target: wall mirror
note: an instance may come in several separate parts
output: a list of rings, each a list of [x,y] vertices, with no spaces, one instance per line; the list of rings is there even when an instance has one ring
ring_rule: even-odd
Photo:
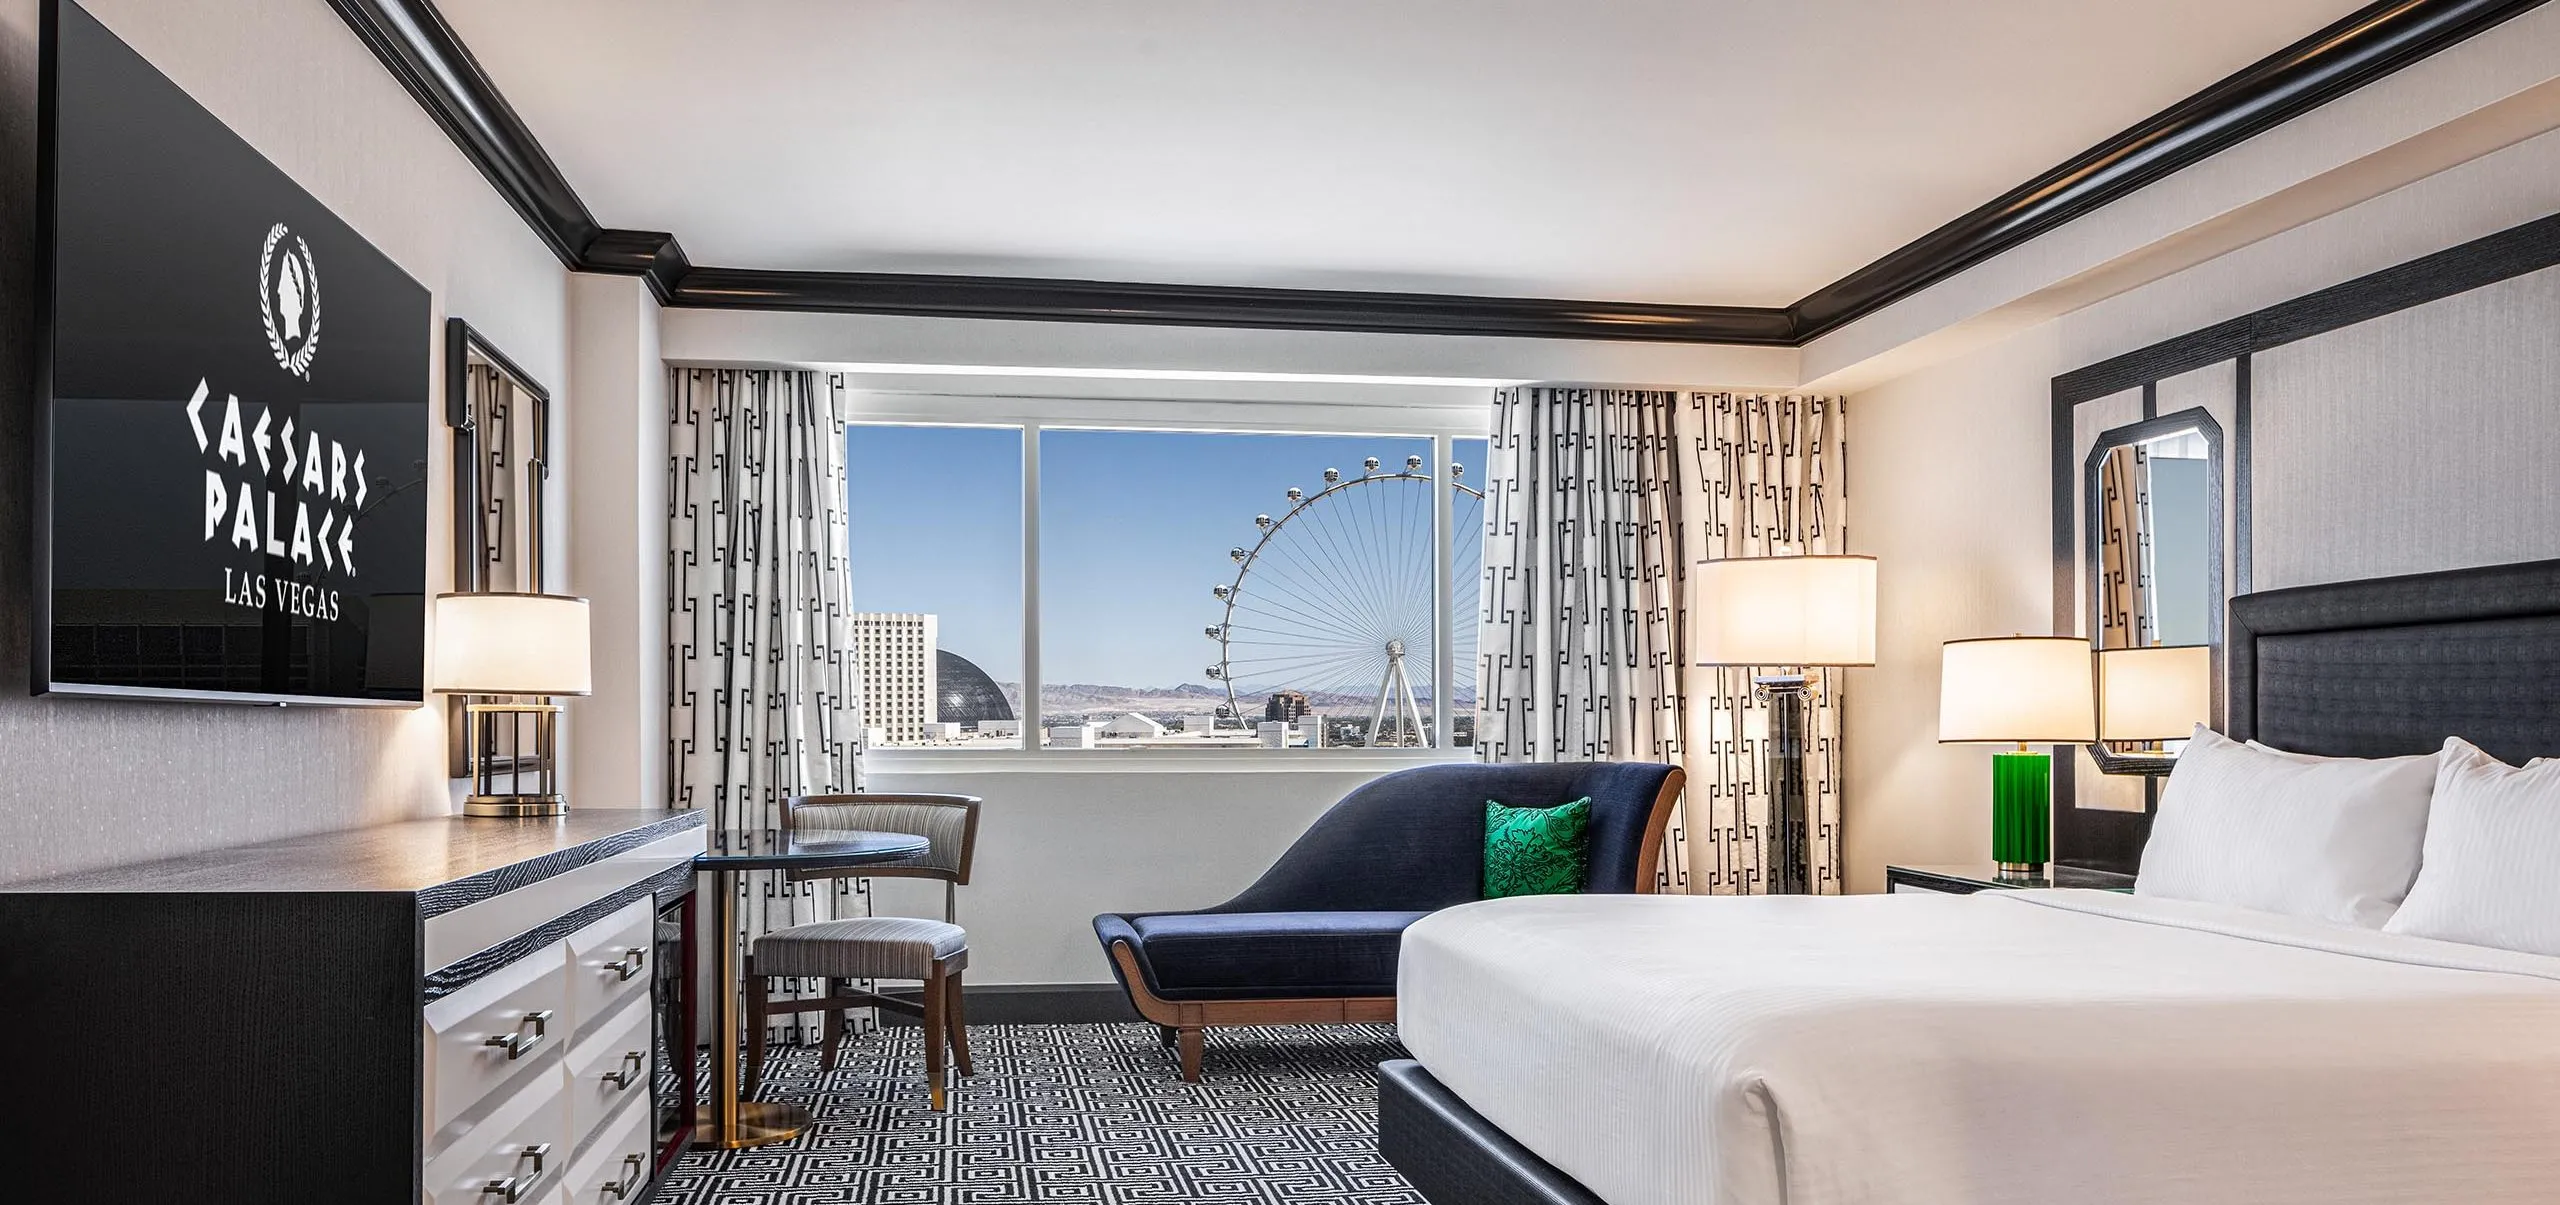
[[[2131,738],[2104,741],[2088,750],[2101,772],[2115,774],[2167,774],[2180,744],[2169,730],[2196,719],[2219,721],[2219,652],[2222,642],[2224,491],[2222,431],[2207,412],[2189,409],[2100,434],[2084,465],[2082,530],[2085,534],[2087,629],[2100,656],[2101,722],[2106,735]],[[2193,718],[2144,725],[2141,712]],[[2158,650],[2148,657],[2108,657],[2108,651]],[[2200,701],[2206,715],[2193,715]]]
[[[544,593],[550,440],[548,392],[461,318],[448,318],[446,330],[446,418],[453,442],[454,591]],[[532,770],[531,752],[503,728],[482,746],[501,783],[510,779],[519,765]],[[449,696],[449,761],[453,778],[474,777],[465,752],[465,696]]]

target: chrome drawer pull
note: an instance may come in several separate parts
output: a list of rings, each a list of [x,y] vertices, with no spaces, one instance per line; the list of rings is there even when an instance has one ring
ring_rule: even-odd
[[[615,972],[619,981],[628,981],[641,973],[645,966],[647,947],[632,947],[626,949],[621,958],[607,968]]]
[[[509,1205],[513,1205],[534,1192],[544,1174],[546,1158],[551,1149],[550,1143],[529,1144],[521,1149],[517,1161],[519,1165],[529,1158],[533,1165],[531,1171],[487,1181],[481,1191],[481,1196],[499,1196]]]
[[[547,1023],[555,1016],[554,1009],[528,1011],[520,1020],[516,1030],[508,1034],[492,1036],[484,1040],[484,1046],[503,1048],[508,1059],[512,1061],[537,1048],[547,1033]],[[532,1030],[531,1035],[525,1034],[525,1027],[529,1024]]]
[[[619,1182],[608,1182],[600,1187],[603,1193],[617,1200],[627,1200],[645,1178],[646,1160],[641,1154],[627,1154],[624,1158],[625,1173]]]
[[[614,1085],[619,1090],[627,1090],[642,1077],[645,1061],[643,1051],[628,1051],[623,1057],[622,1065],[619,1069],[603,1073],[601,1078],[607,1083]]]

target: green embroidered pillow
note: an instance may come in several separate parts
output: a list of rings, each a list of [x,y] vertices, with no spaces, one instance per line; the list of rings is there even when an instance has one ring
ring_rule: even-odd
[[[1588,880],[1590,800],[1586,797],[1554,808],[1513,808],[1488,799],[1486,804],[1483,897],[1489,899],[1527,895],[1582,893]]]

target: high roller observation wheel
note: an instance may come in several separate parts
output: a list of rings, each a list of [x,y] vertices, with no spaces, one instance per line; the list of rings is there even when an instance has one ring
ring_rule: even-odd
[[[1422,456],[1408,456],[1401,472],[1380,472],[1380,460],[1367,457],[1357,478],[1326,468],[1322,488],[1312,493],[1291,486],[1285,512],[1255,516],[1256,541],[1229,550],[1235,577],[1211,591],[1224,605],[1223,620],[1205,631],[1219,645],[1219,660],[1205,671],[1226,688],[1228,714],[1254,724],[1268,695],[1298,691],[1327,719],[1358,719],[1367,744],[1434,744],[1429,715],[1436,695],[1435,643],[1443,632],[1454,633],[1452,709],[1473,708],[1476,671],[1475,601],[1480,574],[1483,492],[1461,481],[1463,467],[1450,465],[1452,540],[1452,616],[1434,616],[1434,517],[1439,479],[1425,470]]]

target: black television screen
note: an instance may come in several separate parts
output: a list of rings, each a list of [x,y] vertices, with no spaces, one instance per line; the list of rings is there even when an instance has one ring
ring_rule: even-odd
[[[413,703],[422,699],[432,324],[429,292],[70,0],[48,4],[42,64],[42,251],[50,256],[40,307],[34,658],[36,691],[272,702]]]

